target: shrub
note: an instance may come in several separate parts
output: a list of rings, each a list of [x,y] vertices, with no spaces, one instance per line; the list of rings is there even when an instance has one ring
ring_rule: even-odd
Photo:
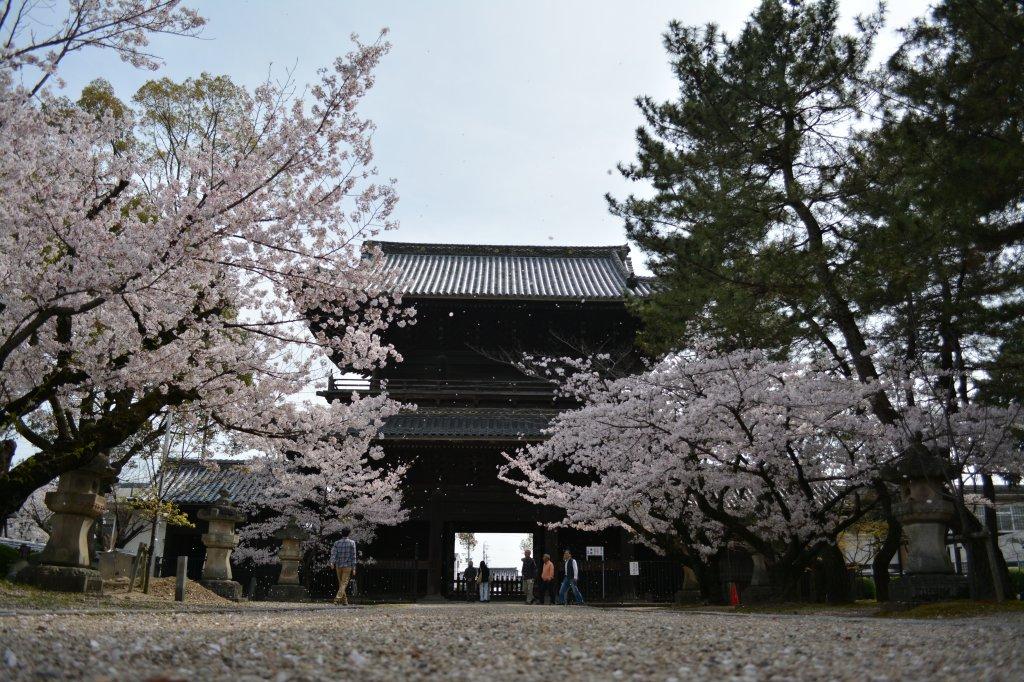
[[[859,576],[855,579],[854,590],[854,599],[876,599],[876,590],[874,582],[872,578],[864,576]]]
[[[1020,568],[1009,568],[1010,579],[1015,598],[1020,598],[1021,594],[1024,593],[1024,569]]]

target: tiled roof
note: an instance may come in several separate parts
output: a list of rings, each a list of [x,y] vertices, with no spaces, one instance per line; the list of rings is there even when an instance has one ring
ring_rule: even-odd
[[[456,439],[535,440],[543,437],[542,430],[548,426],[556,411],[520,408],[421,408],[415,412],[403,413],[388,418],[382,430],[382,440],[420,440],[437,438]]]
[[[382,432],[382,440],[428,440],[439,438],[450,440],[472,440],[477,439],[514,441],[537,440],[543,438],[542,429],[546,428],[557,411],[525,408],[457,408],[432,407],[388,417]],[[262,485],[261,476],[247,460],[219,460],[173,462],[174,478],[164,498],[179,505],[207,505],[216,502],[222,488],[227,489],[231,501],[237,503],[253,499]]]
[[[173,480],[168,489],[166,499],[180,505],[195,505],[210,504],[216,501],[221,488],[227,489],[231,502],[243,502],[253,498],[261,485],[260,477],[246,460],[219,460],[192,461],[173,462]]]
[[[622,300],[626,295],[643,296],[651,294],[650,279],[634,276],[627,246],[580,247],[566,246],[507,246],[448,244],[428,244],[376,241],[370,241],[365,244],[367,254],[376,246],[383,254],[383,267],[388,286],[410,296],[425,298],[483,298],[559,300]]]

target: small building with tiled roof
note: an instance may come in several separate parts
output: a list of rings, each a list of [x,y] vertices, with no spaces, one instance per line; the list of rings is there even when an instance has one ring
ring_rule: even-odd
[[[207,506],[217,501],[221,490],[227,491],[228,497],[235,502],[244,502],[254,498],[263,484],[252,462],[245,459],[186,459],[184,460],[172,460],[168,471],[169,481],[164,497],[169,501],[183,507],[192,506]]]

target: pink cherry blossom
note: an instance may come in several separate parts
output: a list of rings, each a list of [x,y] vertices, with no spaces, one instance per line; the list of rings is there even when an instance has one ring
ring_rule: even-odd
[[[0,285],[0,412],[4,432],[15,431],[39,451],[13,469],[9,478],[49,476],[116,447],[173,408],[199,414],[248,447],[279,460],[286,452],[325,458],[324,448],[339,447],[342,458],[355,457],[346,438],[335,444],[328,436],[346,432],[355,413],[368,420],[371,408],[386,412],[387,404],[329,405],[310,395],[334,366],[364,373],[401,357],[381,336],[391,323],[412,317],[397,297],[379,287],[378,255],[361,250],[364,239],[394,226],[395,181],[380,181],[373,163],[372,122],[359,115],[359,102],[374,83],[374,69],[390,48],[383,36],[369,44],[354,38],[352,50],[318,72],[317,80],[305,88],[271,79],[232,102],[231,117],[182,138],[138,111],[97,116],[65,103],[44,78],[29,87],[22,83],[36,68],[55,74],[66,55],[88,46],[111,49],[138,67],[157,63],[143,49],[152,32],[193,33],[203,20],[174,2],[151,0],[75,0],[51,43],[30,40],[34,33],[11,30],[12,44],[0,54]],[[358,478],[372,497],[396,482],[393,472]],[[22,500],[8,500],[3,512],[15,510]]]
[[[761,351],[716,352],[708,342],[691,350],[668,355],[644,373],[606,380],[597,370],[601,358],[583,360],[527,358],[526,366],[558,383],[563,394],[577,398],[582,406],[560,413],[549,428],[549,440],[507,454],[499,475],[529,501],[564,509],[562,524],[591,531],[619,525],[659,551],[695,552],[709,558],[732,542],[764,555],[771,566],[787,562],[792,566],[812,557],[814,548],[834,544],[838,535],[871,508],[883,468],[905,456],[911,443],[949,449],[960,471],[997,464],[1001,471],[1022,470],[1013,430],[1022,424],[1017,411],[992,408],[965,409],[952,416],[924,402],[905,410],[898,426],[883,425],[870,409],[872,394],[889,387],[849,379],[809,362],[771,359]],[[562,368],[572,369],[563,380]]]

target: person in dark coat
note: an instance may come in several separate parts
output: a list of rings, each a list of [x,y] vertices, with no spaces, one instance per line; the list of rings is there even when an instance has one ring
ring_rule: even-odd
[[[537,576],[537,567],[529,549],[525,549],[522,561],[521,575],[526,604],[534,604],[533,590],[534,582]]]
[[[474,594],[477,593],[477,586],[476,582],[477,578],[477,570],[474,566],[472,560],[470,559],[467,567],[464,571],[464,576],[466,588],[466,595],[467,601],[473,601]]]
[[[480,587],[479,586],[480,602],[490,602],[490,570],[485,561],[482,560],[480,563],[478,576]]]

